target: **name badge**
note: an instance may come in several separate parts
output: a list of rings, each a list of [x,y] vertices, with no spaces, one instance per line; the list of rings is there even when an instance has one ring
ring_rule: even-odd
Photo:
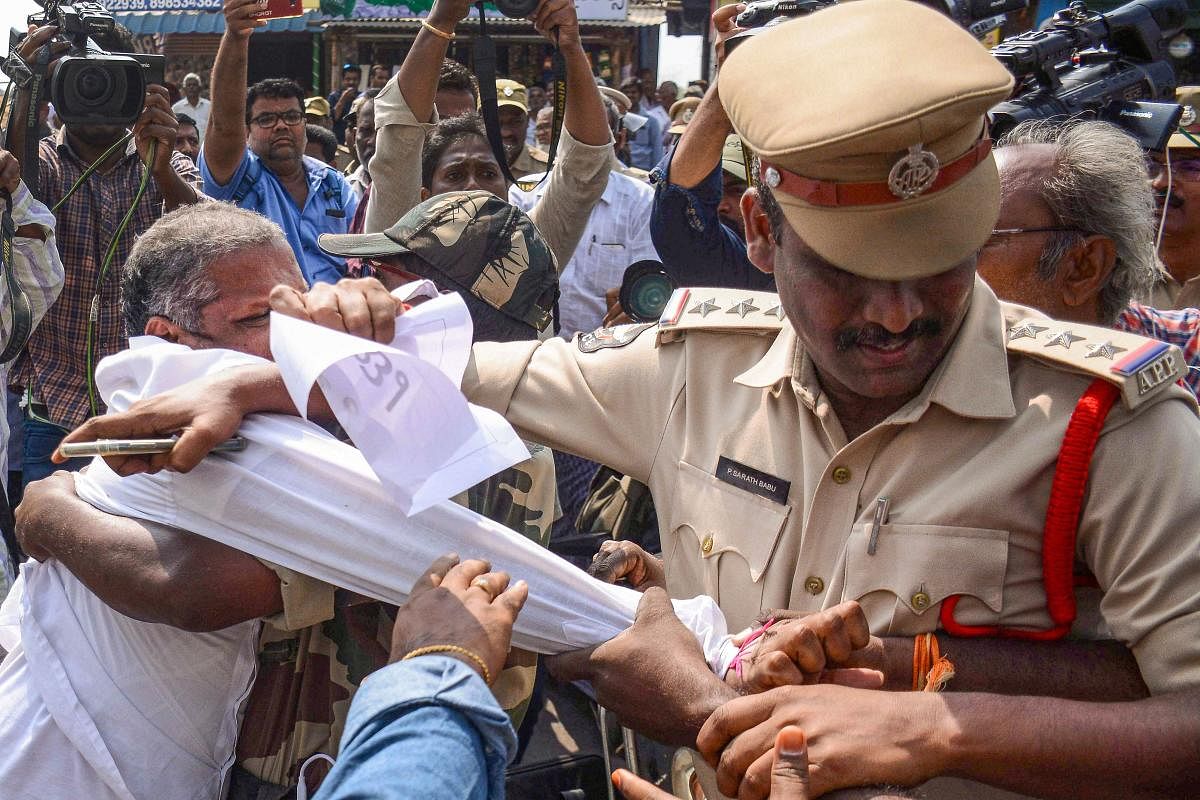
[[[716,477],[726,483],[786,506],[791,483],[721,455],[717,463]]]

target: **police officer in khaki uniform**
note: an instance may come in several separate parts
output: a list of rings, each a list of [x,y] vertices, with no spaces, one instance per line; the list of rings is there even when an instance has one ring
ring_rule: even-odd
[[[496,79],[497,105],[500,122],[500,130],[504,148],[510,160],[509,165],[513,177],[519,179],[531,174],[546,172],[549,157],[546,152],[525,142],[525,132],[528,127],[528,117],[527,88],[519,82],[506,78]]]
[[[760,158],[761,192],[743,198],[749,257],[778,280],[779,294],[680,289],[658,324],[603,329],[568,342],[478,344],[462,388],[472,400],[503,412],[525,437],[611,465],[650,486],[658,509],[667,586],[673,596],[713,595],[736,630],[767,607],[817,613],[856,600],[865,612],[889,687],[914,679],[913,660],[932,631],[956,665],[949,689],[1000,692],[1060,691],[1092,670],[1071,670],[1068,642],[1011,642],[1009,636],[1054,637],[1073,627],[1072,560],[1087,568],[1101,591],[1094,619],[1081,609],[1075,633],[1115,638],[1131,651],[1151,699],[1117,705],[970,693],[883,692],[824,685],[784,687],[739,699],[707,671],[698,648],[651,589],[634,628],[590,653],[558,659],[560,675],[591,678],[601,701],[660,738],[697,743],[728,793],[759,798],[778,725],[795,722],[807,731],[817,790],[874,783],[912,783],[951,773],[1038,794],[1069,797],[1090,787],[1151,786],[1194,779],[1200,675],[1200,565],[1195,544],[1200,508],[1200,428],[1191,396],[1173,384],[1182,366],[1178,350],[1131,335],[1047,319],[1028,309],[1002,304],[975,275],[975,254],[991,234],[998,212],[999,184],[983,114],[1010,92],[1011,78],[968,34],[931,9],[899,0],[858,0],[768,30],[737,48],[722,69],[719,93],[737,133]],[[249,393],[204,392],[208,414],[289,408],[279,381]],[[289,296],[275,308],[315,319],[327,317],[324,298]],[[1069,421],[1074,442],[1094,443],[1094,455],[1059,463]],[[91,432],[124,436],[144,433],[133,414]],[[1052,486],[1062,475],[1075,481],[1078,519],[1070,519],[1071,498]],[[920,31],[919,48],[896,31]]]

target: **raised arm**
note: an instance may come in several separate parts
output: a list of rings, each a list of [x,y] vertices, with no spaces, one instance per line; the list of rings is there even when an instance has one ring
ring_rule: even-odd
[[[222,37],[211,75],[212,105],[207,129],[203,139],[202,156],[210,174],[217,184],[224,185],[230,181],[245,155],[246,147],[246,99],[248,52],[251,32],[267,23],[251,16],[259,7],[257,0],[225,0],[224,7],[226,30]]]
[[[470,0],[436,0],[426,20],[429,26],[447,35],[440,36],[423,26],[418,29],[416,37],[394,80],[417,121],[423,123],[432,122],[433,113],[441,66],[446,56],[451,37],[457,24],[468,16],[472,7]]]

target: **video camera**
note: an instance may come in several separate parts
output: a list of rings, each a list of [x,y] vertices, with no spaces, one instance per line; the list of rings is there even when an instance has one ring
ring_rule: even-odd
[[[93,38],[111,33],[116,23],[112,14],[99,3],[87,1],[67,4],[57,0],[38,0],[44,13],[29,16],[28,22],[34,25],[53,25],[59,27],[59,35],[69,41],[72,47],[68,55],[59,60],[50,87],[51,101],[60,120],[66,124],[127,126],[137,119],[143,107],[147,85],[164,83],[165,56],[128,53],[110,53],[102,49]]]
[[[1177,127],[1182,110],[1173,100],[1177,81],[1167,54],[1168,41],[1182,30],[1189,14],[1187,0],[1136,0],[1105,14],[1090,11],[1078,0],[1055,15],[1044,29],[1008,38],[990,51],[1016,77],[1017,87],[1013,99],[995,106],[991,113],[991,136],[997,138],[1026,120],[1085,116],[1116,124],[1138,139],[1144,149],[1160,150]]]

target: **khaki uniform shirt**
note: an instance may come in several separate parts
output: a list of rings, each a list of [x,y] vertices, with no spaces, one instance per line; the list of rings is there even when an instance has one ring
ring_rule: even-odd
[[[526,437],[609,465],[649,485],[655,499],[670,593],[678,598],[705,592],[718,600],[733,631],[747,625],[760,609],[778,607],[811,612],[851,599],[860,601],[876,635],[911,635],[936,630],[942,599],[961,593],[956,619],[963,624],[1050,628],[1042,577],[1041,541],[1055,464],[1068,419],[1092,377],[1006,350],[1005,320],[1037,313],[1003,304],[977,279],[968,314],[952,347],[918,396],[877,426],[849,443],[818,381],[814,365],[788,323],[769,336],[692,329],[682,340],[656,345],[655,330],[616,329],[630,343],[583,352],[576,341],[477,345],[462,388],[471,400],[502,412]],[[1200,483],[1200,428],[1190,394],[1172,385],[1132,411],[1119,404],[1111,410],[1097,445],[1079,526],[1076,556],[1095,575],[1103,592],[1099,610],[1115,638],[1129,645],[1152,693],[1200,685]],[[761,474],[777,490],[775,499],[716,477],[721,458],[745,475]],[[880,496],[890,497],[890,515],[880,530],[874,554],[868,552],[869,527]]]
[[[369,197],[364,227],[365,233],[380,232],[390,227],[420,202],[421,178],[421,151],[426,133],[438,120],[436,110],[430,123],[419,122],[404,99],[396,81],[392,79],[375,98],[376,152],[371,161],[372,190]],[[591,211],[605,190],[613,144],[597,146],[580,143],[565,129],[561,133],[557,155],[542,200],[528,212],[556,259],[560,271],[570,259],[587,225]],[[516,175],[545,171],[544,160],[536,168]]]
[[[1194,278],[1182,284],[1169,274],[1164,271],[1161,278],[1152,289],[1150,299],[1147,304],[1154,308],[1165,310],[1200,307],[1200,278]]]

